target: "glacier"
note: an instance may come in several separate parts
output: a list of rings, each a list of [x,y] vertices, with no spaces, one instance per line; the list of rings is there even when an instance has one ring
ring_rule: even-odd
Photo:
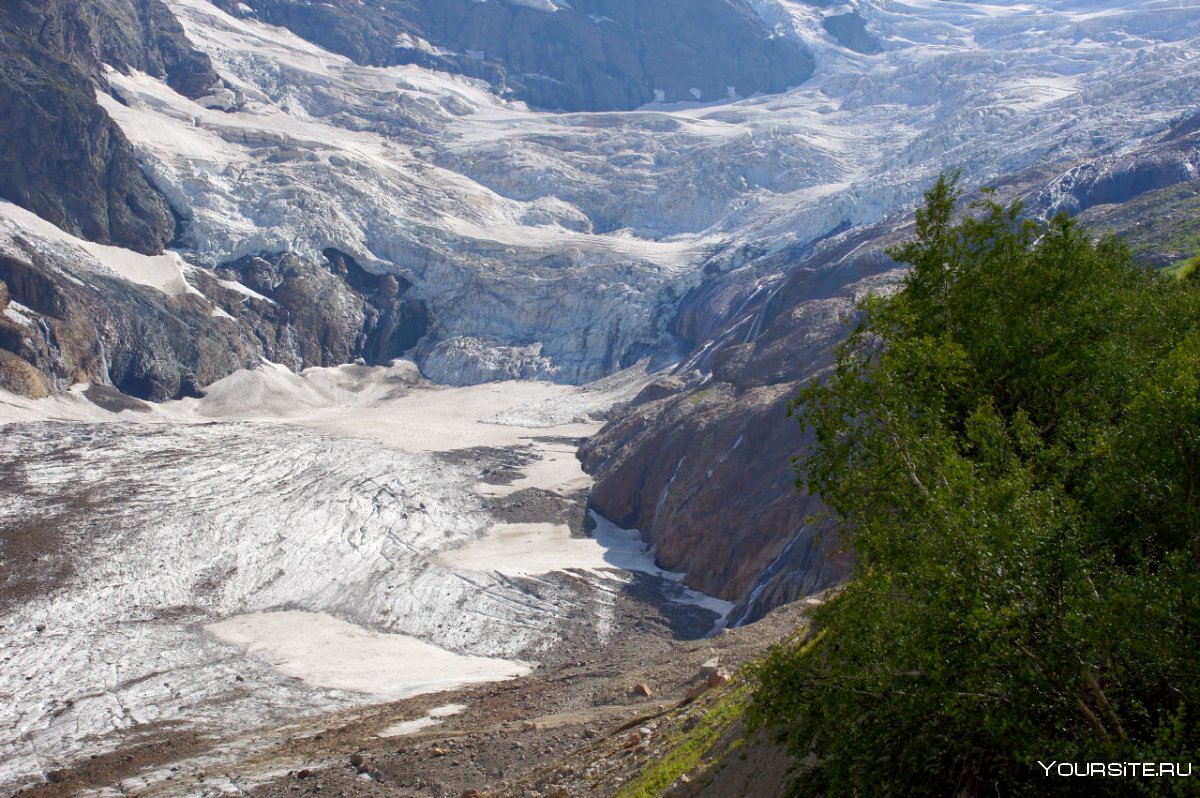
[[[209,311],[197,276],[243,257],[287,253],[314,260],[335,249],[373,272],[401,277],[429,310],[429,329],[404,362],[292,372],[276,363],[236,371],[196,398],[109,413],[87,399],[84,386],[36,402],[0,393],[0,523],[30,537],[52,527],[54,548],[28,555],[57,582],[29,582],[26,596],[0,613],[0,694],[0,786],[20,785],[72,760],[180,727],[230,733],[472,679],[501,679],[527,671],[568,639],[599,645],[619,627],[617,597],[635,572],[658,579],[665,598],[698,606],[719,623],[731,607],[682,587],[635,534],[595,516],[591,538],[559,520],[499,519],[496,506],[520,492],[577,505],[590,483],[575,458],[576,444],[669,365],[701,366],[711,341],[685,340],[674,321],[682,299],[715,278],[733,275],[761,294],[780,282],[778,258],[866,225],[903,218],[939,171],[957,166],[972,185],[1038,166],[1052,184],[1083,159],[1126,153],[1193,110],[1200,91],[1200,1],[1151,2],[860,0],[834,4],[755,0],[752,7],[777,33],[804,43],[817,65],[811,80],[780,94],[653,103],[631,111],[554,113],[505,99],[483,81],[415,66],[365,67],[249,16],[234,17],[204,0],[168,0],[193,42],[210,56],[225,85],[193,101],[146,74],[112,69],[98,100],[133,143],[142,167],[183,218],[182,234],[166,255],[150,257],[85,243],[8,204],[0,205],[0,254],[28,252],[74,267],[65,279],[114,278],[163,294],[193,296]],[[368,666],[342,681],[310,650],[352,640]],[[375,668],[372,652],[426,651],[436,646],[436,673]],[[3,314],[28,328],[35,313],[15,302]],[[222,276],[223,288],[265,302],[252,288]],[[753,326],[721,334],[753,337]]]
[[[1080,3],[853,2],[825,8],[781,0],[757,0],[755,8],[781,35],[800,38],[818,63],[813,78],[787,93],[612,112],[549,113],[501,99],[482,81],[411,66],[382,68],[357,65],[279,28],[228,15],[203,0],[174,0],[171,4],[195,44],[210,55],[227,87],[194,103],[147,75],[109,71],[114,96],[99,99],[133,142],[143,166],[186,221],[179,252],[196,266],[211,267],[248,255],[291,251],[313,259],[330,247],[349,254],[371,271],[399,274],[430,307],[429,333],[414,354],[427,376],[453,385],[517,377],[583,383],[652,355],[660,365],[678,361],[687,349],[668,326],[678,300],[711,274],[905,212],[940,170],[960,167],[973,185],[1037,164],[1052,170],[1088,156],[1120,151],[1161,130],[1192,107],[1200,79],[1195,67],[1200,23],[1196,2]],[[833,12],[857,15],[880,47],[869,55],[845,47],[821,25]]]
[[[646,383],[645,369],[631,370],[584,388],[541,382],[511,382],[452,388],[430,385],[407,360],[386,367],[347,366],[294,373],[272,363],[236,373],[210,387],[205,397],[108,412],[90,401],[84,388],[35,401],[0,392],[0,524],[7,530],[2,562],[33,576],[0,594],[0,692],[12,698],[0,706],[0,787],[16,787],[75,760],[180,728],[224,736],[301,716],[521,675],[540,662],[608,642],[619,626],[617,599],[634,571],[648,575],[665,601],[691,605],[716,624],[733,606],[680,586],[683,575],[661,571],[639,535],[594,518],[592,536],[568,521],[504,521],[495,507],[534,504],[575,508],[589,484],[569,442],[594,433],[605,410]]]

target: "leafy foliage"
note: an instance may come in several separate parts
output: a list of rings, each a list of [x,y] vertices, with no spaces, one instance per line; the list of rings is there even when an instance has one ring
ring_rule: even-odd
[[[830,375],[805,387],[790,408],[816,435],[812,454],[797,462],[798,486],[821,496],[859,553],[857,577],[818,614],[819,637],[775,650],[761,668],[751,716],[777,729],[796,754],[816,763],[800,772],[797,795],[1034,795],[1173,794],[1188,787],[1187,779],[1049,778],[1037,762],[1200,761],[1200,282],[1170,278],[1136,266],[1125,248],[1112,237],[1095,242],[1064,215],[1043,224],[1022,218],[1021,206],[982,201],[956,222],[957,177],[941,178],[918,213],[915,239],[888,253],[911,268],[900,292],[867,299]]]
[[[710,758],[715,754],[727,754],[740,745],[740,738],[735,740],[728,751],[719,751],[721,742],[744,716],[747,701],[745,685],[735,683],[731,686],[711,692],[701,699],[705,711],[695,727],[673,732],[660,745],[660,755],[619,791],[618,798],[657,798],[666,794],[682,775],[702,770],[711,763]]]

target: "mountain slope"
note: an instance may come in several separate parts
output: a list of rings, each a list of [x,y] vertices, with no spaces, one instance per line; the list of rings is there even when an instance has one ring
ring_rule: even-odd
[[[158,253],[175,235],[175,220],[167,200],[145,179],[125,136],[95,102],[93,84],[104,85],[104,64],[124,70],[137,69],[164,77],[174,89],[195,97],[218,80],[207,57],[190,47],[177,20],[159,0],[116,0],[105,5],[65,2],[34,3],[20,0],[0,8],[0,37],[5,55],[0,66],[0,121],[0,194],[64,228],[99,243],[114,243],[144,253]]]
[[[793,503],[784,458],[802,444],[780,415],[791,384],[821,367],[840,312],[890,268],[877,246],[892,239],[921,190],[943,167],[962,166],[967,184],[998,181],[1047,209],[1117,201],[1195,174],[1194,141],[1180,124],[1200,93],[1200,6],[1196,2],[993,4],[942,2],[815,4],[778,0],[712,3],[712,14],[688,20],[672,5],[485,3],[463,11],[477,28],[452,31],[433,4],[391,2],[363,11],[356,3],[215,5],[201,0],[167,2],[177,28],[153,2],[94,0],[60,13],[65,34],[40,41],[21,16],[6,17],[5,36],[20,37],[27,61],[22,86],[57,68],[75,100],[46,95],[64,113],[61,131],[35,117],[5,145],[77,153],[49,135],[106,143],[43,206],[14,188],[5,194],[92,243],[121,240],[138,251],[155,252],[169,239],[173,255],[129,270],[129,253],[96,253],[7,209],[3,243],[7,304],[0,330],[2,384],[33,394],[92,379],[153,400],[185,395],[263,357],[296,369],[362,358],[380,364],[407,352],[434,381],[460,384],[515,377],[582,383],[641,360],[677,371],[589,449],[588,462],[600,477],[596,505],[653,537],[665,562],[682,565],[730,600],[776,602],[838,579],[839,567],[822,565],[817,530],[801,531],[805,506]],[[651,103],[626,111],[555,113],[512,99],[513,76],[588,59],[590,37],[608,27],[629,53],[676,34],[695,51],[697,35],[711,40],[708,79],[727,74],[730,58],[748,47],[768,63],[758,88],[790,89],[746,98],[716,98],[704,83],[697,103]],[[646,64],[625,74],[614,49],[607,67],[560,74],[571,94],[540,101],[552,108],[624,108],[656,97]],[[497,37],[496,13],[529,33],[544,29],[557,50],[489,51],[476,73],[466,67],[478,37]],[[10,149],[3,172],[10,181],[38,158]],[[66,213],[63,187],[79,186],[88,212]],[[811,73],[769,60],[771,47],[811,63]],[[623,99],[598,100],[610,79],[629,82]],[[165,270],[155,279],[131,279],[139,269]],[[752,435],[737,407],[753,408]],[[727,562],[714,559],[746,535]],[[338,55],[295,32],[355,56]]]
[[[808,523],[807,516],[822,509],[816,498],[795,496],[787,460],[803,453],[808,443],[785,410],[805,380],[819,375],[832,363],[832,346],[843,337],[856,300],[869,291],[884,290],[900,276],[882,250],[904,239],[911,229],[905,219],[836,235],[808,252],[782,253],[781,277],[752,289],[735,271],[686,296],[675,326],[683,334],[700,329],[696,347],[674,374],[649,388],[581,449],[585,468],[599,477],[591,500],[603,514],[647,533],[664,564],[693,574],[691,585],[739,602],[734,622],[758,619],[771,608],[836,584],[848,575],[849,561],[840,541]],[[1194,165],[1200,157],[1200,134],[1195,117],[1185,117],[1162,133],[1124,152],[1081,163],[1058,174],[1039,165],[996,181],[1002,198],[1026,197],[1028,212],[1043,218],[1060,210],[1081,212],[1084,223],[1125,236],[1143,263],[1162,266],[1186,257],[1181,242],[1196,242],[1193,211],[1200,184]]]
[[[436,4],[397,0],[368,5],[299,5],[282,0],[259,0],[251,6],[236,0],[219,0],[216,4],[231,14],[285,27],[306,39],[361,64],[384,66],[410,64],[486,80],[499,94],[543,108],[564,111],[630,110],[650,102],[710,101],[728,96],[778,92],[804,82],[812,73],[812,59],[798,40],[777,36],[744,0],[656,0],[634,3],[623,0],[579,0],[557,3],[546,0],[445,0]]]

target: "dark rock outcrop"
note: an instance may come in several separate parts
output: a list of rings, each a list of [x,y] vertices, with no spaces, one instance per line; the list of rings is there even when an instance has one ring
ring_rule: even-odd
[[[245,259],[214,274],[191,268],[187,277],[204,296],[192,292],[175,296],[102,274],[73,275],[71,263],[56,262],[32,246],[0,257],[0,286],[21,308],[22,321],[0,315],[0,388],[35,397],[82,382],[110,385],[131,396],[156,401],[199,394],[205,386],[240,368],[253,367],[264,357],[296,369],[365,360],[384,363],[410,349],[425,330],[425,306],[404,296],[407,285],[391,275],[371,275],[343,254],[331,251],[325,263],[310,263],[291,255]],[[230,281],[239,277],[263,295],[259,299]]]
[[[759,267],[777,276],[763,280],[736,271],[714,278],[687,297],[675,322],[678,334],[697,343],[697,354],[683,368],[705,370],[706,377],[679,375],[653,383],[582,448],[584,469],[598,477],[590,499],[597,511],[623,525],[639,529],[655,547],[660,565],[688,573],[688,586],[740,603],[730,618],[735,622],[755,621],[773,607],[835,585],[849,576],[853,557],[822,526],[808,523],[823,508],[816,498],[797,494],[789,461],[810,445],[797,422],[788,419],[786,406],[804,380],[831,364],[833,344],[844,334],[843,316],[853,311],[855,297],[893,281],[892,263],[875,246],[861,249],[856,235],[778,275],[779,263],[759,262]],[[797,258],[797,253],[781,253],[770,260]]]
[[[864,54],[873,54],[882,51],[882,46],[878,39],[867,30],[864,18],[853,12],[831,15],[822,19],[822,27],[842,45],[848,49]]]
[[[481,3],[476,0],[387,0],[377,3],[296,3],[285,0],[257,0],[247,12],[239,0],[215,0],[228,13],[257,16],[362,64],[388,65],[413,63],[486,80],[499,92],[542,108],[567,111],[629,109],[660,99],[669,102],[720,99],[732,91],[742,95],[777,92],[806,81],[814,69],[812,59],[796,39],[775,35],[744,0],[579,0],[545,5],[548,11],[508,0]]]
[[[139,69],[164,78],[178,91],[197,97],[218,80],[207,57],[191,49],[177,20],[159,0],[48,0],[13,0],[0,5],[0,136],[0,195],[73,233],[89,240],[120,245],[143,253],[157,253],[175,236],[176,220],[166,199],[143,174],[128,140],[95,100],[95,91],[105,87],[104,64],[123,70]]]
[[[0,33],[5,56],[0,63],[0,195],[81,237],[102,243],[113,243],[144,253],[157,253],[175,234],[175,222],[167,201],[145,178],[123,133],[96,102],[92,82],[66,62],[7,33]]]
[[[57,56],[100,85],[104,86],[104,65],[111,66],[123,72],[135,69],[163,79],[179,93],[192,98],[200,97],[219,80],[207,55],[195,50],[188,41],[179,22],[161,0],[7,0],[0,12],[4,30],[34,41],[40,49]]]
[[[654,545],[661,566],[687,572],[690,587],[739,602],[769,588],[773,606],[835,585],[848,575],[851,560],[806,524],[806,516],[821,509],[816,499],[797,496],[787,460],[806,445],[798,425],[786,418],[785,404],[796,392],[792,383],[741,390],[725,382],[648,404],[625,414],[583,448],[584,468],[603,475],[591,493],[590,503],[601,513],[629,527],[639,528]],[[803,559],[803,569],[779,568],[780,584],[762,578],[778,560]],[[735,612],[734,620],[753,620],[759,615]],[[786,582],[800,572],[802,578]]]
[[[31,248],[20,257],[11,254],[0,257],[0,279],[7,283],[13,300],[22,304],[28,324],[0,317],[0,347],[10,368],[0,372],[4,389],[30,395],[37,395],[30,369],[37,373],[44,389],[61,390],[81,381],[112,384],[126,394],[157,401],[197,394],[199,387],[220,378],[234,369],[256,363],[259,356],[233,321],[214,316],[211,304],[193,293],[174,297],[115,278],[91,273],[86,281],[70,278],[46,260],[44,255]],[[30,367],[15,367],[16,359]]]
[[[371,364],[384,364],[411,349],[426,332],[427,315],[424,303],[404,296],[412,285],[402,277],[368,273],[352,257],[333,249],[325,251],[325,263],[312,263],[287,252],[265,257],[249,257],[221,266],[215,276],[244,285],[266,299],[251,297],[216,283],[201,288],[231,314],[247,322],[267,359],[297,370],[310,366],[333,366],[361,359]]]
[[[1145,193],[1200,179],[1200,113],[1178,121],[1162,134],[1136,149],[1096,159],[1074,166],[1031,197],[1030,208],[1046,214],[1062,210],[1075,215],[1096,206],[1128,203]]]

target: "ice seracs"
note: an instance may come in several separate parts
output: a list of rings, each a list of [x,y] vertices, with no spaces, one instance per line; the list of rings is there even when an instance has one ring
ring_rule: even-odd
[[[203,0],[171,0],[192,41],[211,56],[232,97],[205,107],[140,74],[109,75],[121,102],[101,96],[102,103],[134,143],[147,171],[184,217],[183,255],[209,267],[246,255],[290,251],[315,259],[332,246],[370,269],[402,274],[429,308],[428,340],[415,355],[436,379],[459,384],[518,377],[582,383],[652,354],[667,363],[684,349],[670,325],[679,298],[748,247],[762,254],[802,245],[854,225],[873,223],[909,207],[939,170],[962,166],[973,185],[1033,164],[1054,164],[1124,147],[1151,134],[1191,107],[1200,85],[1195,65],[1200,9],[1195,3],[1022,3],[859,2],[819,7],[789,0],[760,0],[755,9],[782,35],[802,39],[818,64],[811,80],[783,94],[620,112],[557,114],[501,100],[481,81],[415,67],[365,68],[251,17],[233,18]],[[851,48],[828,30],[827,18],[853,13],[879,52]]]

